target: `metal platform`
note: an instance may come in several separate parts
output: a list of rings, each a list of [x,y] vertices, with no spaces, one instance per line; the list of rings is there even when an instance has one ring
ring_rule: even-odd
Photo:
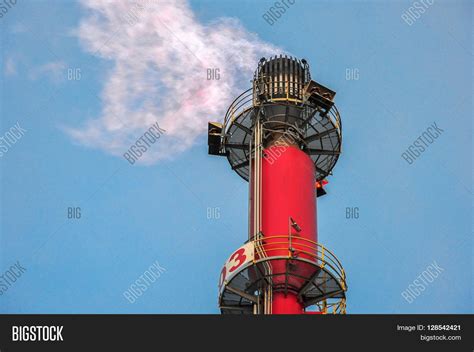
[[[222,314],[254,314],[256,305],[261,304],[260,299],[261,293],[266,287],[271,286],[273,292],[282,292],[296,294],[305,308],[312,307],[322,311],[332,308],[334,313],[345,313],[345,293],[347,289],[344,271],[341,264],[335,256],[323,246],[308,240],[299,239],[299,243],[288,241],[288,236],[279,236],[263,237],[263,239],[286,239],[286,244],[273,249],[262,251],[262,239],[250,241],[233,253],[224,266],[222,271],[219,289],[219,306]],[[274,255],[270,252],[281,253],[283,249],[288,251],[288,256]],[[272,272],[272,268],[285,268],[278,272]]]
[[[238,97],[230,106],[225,117],[222,130],[221,153],[227,156],[232,168],[245,180],[249,181],[249,164],[251,152],[249,144],[253,137],[253,128],[255,117],[259,114],[264,122],[262,131],[273,131],[280,125],[289,126],[299,137],[300,148],[310,155],[316,170],[316,181],[322,180],[330,174],[338,159],[341,152],[342,128],[339,113],[334,104],[326,111],[323,106],[313,99],[314,94],[307,93],[303,94],[303,100],[276,98],[274,99],[268,98],[263,104],[256,98],[258,94],[253,89],[249,89]]]

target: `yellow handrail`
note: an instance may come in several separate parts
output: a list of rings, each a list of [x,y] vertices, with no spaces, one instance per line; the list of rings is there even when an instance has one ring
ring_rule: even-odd
[[[335,255],[328,249],[321,244],[309,239],[303,237],[297,236],[299,237],[293,236],[292,239],[293,241],[300,240],[298,241],[308,242],[315,245],[317,251],[317,248],[323,248],[324,251],[329,258],[334,259],[335,264],[341,268],[342,270],[342,265]],[[261,239],[264,241],[269,239],[280,238],[285,238],[289,239],[289,234],[284,234],[286,235],[279,235],[265,236]],[[299,245],[304,245],[300,243]]]
[[[291,236],[292,244],[291,242],[291,247],[298,252],[312,257],[318,263],[321,268],[324,268],[327,264],[341,279],[341,285],[345,290],[345,278],[346,280],[345,272],[340,262],[334,254],[323,245],[306,238],[298,236]],[[257,240],[252,240],[256,245],[265,248],[266,258],[268,258],[268,253],[279,251],[288,251],[288,258],[293,257],[293,253],[290,250],[290,236],[288,234],[284,235],[263,236]],[[268,240],[276,239],[278,241],[268,241]],[[282,241],[282,239],[287,239],[287,241]],[[261,243],[265,241],[265,245]]]

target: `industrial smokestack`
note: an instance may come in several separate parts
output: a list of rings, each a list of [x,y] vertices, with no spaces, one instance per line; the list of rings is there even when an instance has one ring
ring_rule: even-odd
[[[345,293],[347,289],[344,270],[336,257],[317,241],[316,196],[325,194],[323,187],[340,155],[342,138],[340,116],[334,104],[335,92],[312,80],[308,62],[281,55],[261,59],[255,72],[252,87],[236,98],[229,108],[222,124],[209,122],[208,136],[209,154],[226,156],[232,168],[249,183],[249,226],[248,241],[231,255],[223,267],[219,283],[219,306],[223,314],[303,314],[309,312],[326,312],[345,313]]]

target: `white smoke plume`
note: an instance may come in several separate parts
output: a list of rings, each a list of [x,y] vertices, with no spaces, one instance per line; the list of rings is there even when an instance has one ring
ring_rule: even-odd
[[[156,122],[166,131],[163,137],[150,148],[140,161],[150,164],[161,159],[172,158],[193,146],[199,136],[207,131],[207,121],[221,121],[229,104],[244,90],[250,87],[250,80],[260,58],[282,53],[280,49],[262,41],[254,34],[248,32],[236,19],[221,18],[207,24],[199,23],[187,1],[139,0],[135,2],[120,0],[82,0],[87,15],[81,20],[77,34],[85,50],[99,57],[110,61],[111,65],[101,94],[102,106],[101,114],[95,119],[87,121],[81,126],[65,129],[75,140],[83,144],[101,149],[113,155],[122,155],[138,137]],[[207,68],[220,70],[220,80],[207,80]]]

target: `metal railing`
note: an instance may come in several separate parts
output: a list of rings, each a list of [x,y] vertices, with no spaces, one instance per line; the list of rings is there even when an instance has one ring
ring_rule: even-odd
[[[230,105],[225,115],[223,125],[222,133],[225,135],[234,120],[245,112],[261,104],[257,96],[259,94],[255,86],[245,91],[236,98]],[[304,94],[304,86],[298,87],[297,91],[301,93],[303,99],[297,99],[290,97],[295,94],[290,89],[288,85],[286,85],[285,91],[276,90],[271,88],[279,83],[278,81],[271,84],[264,83],[269,86],[264,91],[270,96],[264,101],[267,103],[291,102],[297,104],[303,104],[306,102]],[[330,119],[335,127],[341,131],[342,127],[340,115],[335,105],[334,104],[327,114],[326,117]]]
[[[303,254],[320,267],[332,272],[337,279],[338,277],[344,290],[346,286],[345,282],[346,278],[345,272],[340,262],[334,254],[323,245],[311,240],[295,235],[290,236],[287,234],[285,235],[265,236],[257,240],[254,240],[254,244],[260,247],[264,246],[265,256],[266,259],[271,260],[271,257],[281,257],[281,252],[286,251],[288,258],[292,259],[297,259],[299,254]],[[258,252],[254,258],[258,259]],[[262,239],[264,244],[262,245]]]
[[[224,118],[222,133],[225,135],[228,129],[237,116],[239,116],[246,110],[253,108],[254,104],[253,103],[253,90],[254,89],[250,88],[237,97],[232,103],[229,107]]]
[[[339,299],[335,302],[327,303],[327,300],[323,300],[323,301],[316,304],[321,312],[324,314],[346,314],[346,299],[344,298],[340,298],[342,299]]]

